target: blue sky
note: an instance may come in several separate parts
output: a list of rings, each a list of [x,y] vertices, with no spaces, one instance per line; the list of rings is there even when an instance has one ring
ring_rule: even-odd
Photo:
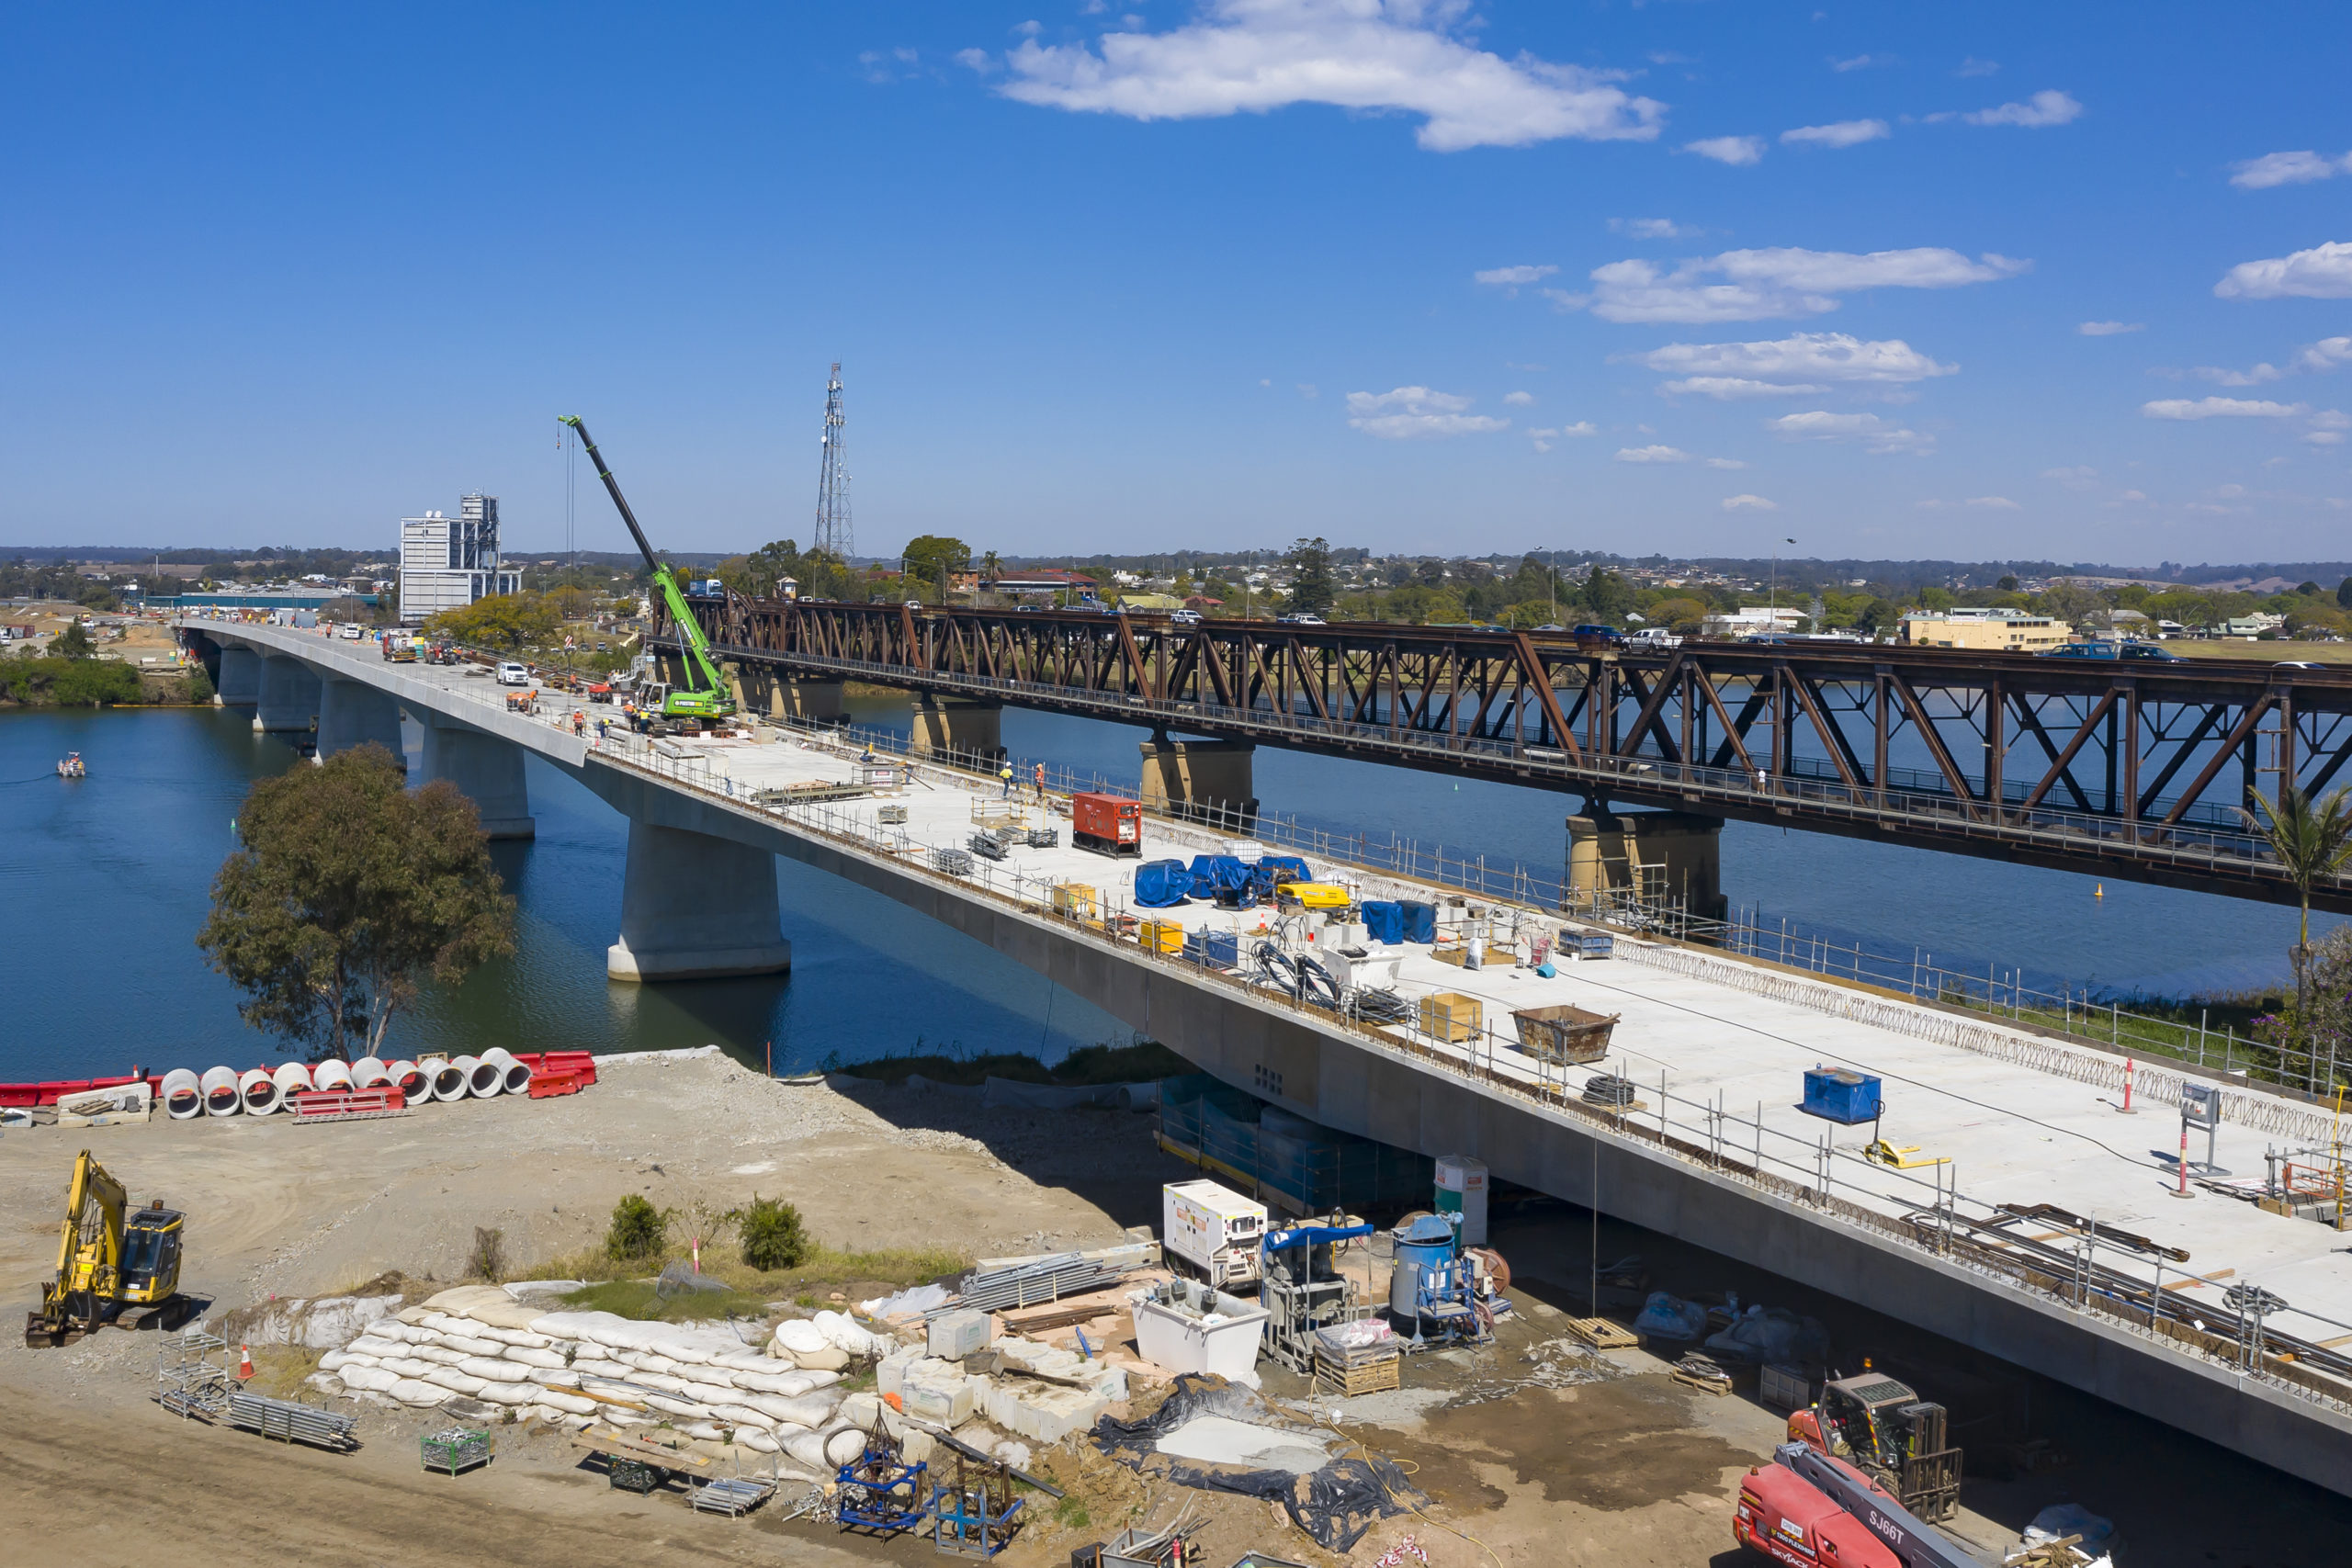
[[[826,365],[843,361],[860,547],[877,553],[933,530],[1009,553],[1275,546],[1305,531],[1389,550],[1572,547],[1825,554],[2211,561],[2352,555],[2352,107],[2339,79],[2352,29],[2341,7],[1879,6],[1277,0],[1054,6],[963,5],[355,7],[18,6],[0,62],[0,542],[389,542],[396,517],[491,489],[519,547],[563,542],[566,482],[554,415],[585,414],[659,543],[725,550],[810,533]],[[583,488],[575,510],[583,547],[624,543],[601,497]]]

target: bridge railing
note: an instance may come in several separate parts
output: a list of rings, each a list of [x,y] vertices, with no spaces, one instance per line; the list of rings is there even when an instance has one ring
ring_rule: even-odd
[[[2018,1291],[2342,1415],[2352,1415],[2352,1358],[2335,1348],[2352,1326],[2317,1311],[2281,1303],[2267,1316],[2296,1325],[2298,1335],[2241,1312],[2233,1323],[2213,1303],[2182,1300],[2180,1287],[2198,1278],[2179,1269],[2166,1295],[2164,1259],[2093,1226],[2062,1248],[2010,1227],[2016,1216],[2000,1202],[1965,1194],[1955,1164],[1939,1161],[1923,1177],[1837,1146],[1827,1131],[1809,1140],[1768,1124],[1760,1101],[1750,1117],[1727,1104],[1720,1089],[1711,1101],[1674,1091],[1671,1066],[1621,1049],[1614,1072],[1608,1062],[1574,1067],[1533,1060],[1487,1023],[1464,1039],[1429,1033],[1414,1009],[1309,985],[1302,966],[1265,960],[1266,939],[1237,932],[1237,964],[1212,964],[1205,941],[1171,954],[1133,940],[1141,912],[1094,888],[1082,899],[1060,883],[967,855],[952,873],[934,863],[933,852],[963,845],[933,845],[839,802],[752,803],[703,756],[668,756],[632,736],[601,749],[612,762],[639,769],[742,812],[786,820],[798,831],[883,857],[916,874],[1057,923],[1075,940],[1116,947],[1124,957],[1172,969],[1348,1034],[1361,1043],[1464,1078],[1611,1138],[1651,1145],[1663,1156],[1971,1270]],[[985,784],[942,772],[941,781],[985,794]]]
[[[1634,755],[1573,758],[1566,750],[1509,740],[1433,733],[1275,709],[1072,693],[1063,686],[1000,677],[909,670],[901,677],[932,688],[1050,706],[1083,705],[1106,719],[1166,728],[1211,728],[1390,754],[1402,760],[1471,758],[1506,766],[1528,780],[1572,791],[1580,788],[1685,795],[1693,804],[1807,812],[1871,824],[2078,854],[2122,855],[2143,866],[2266,880],[2281,874],[2268,846],[2257,834],[2214,820],[2136,819],[2015,803],[1862,784],[1806,773],[1713,767]],[[795,653],[791,663],[854,677],[887,679],[894,671],[866,661]],[[757,649],[721,647],[722,656],[775,658]],[[2352,891],[2352,871],[2333,878],[2335,887]]]

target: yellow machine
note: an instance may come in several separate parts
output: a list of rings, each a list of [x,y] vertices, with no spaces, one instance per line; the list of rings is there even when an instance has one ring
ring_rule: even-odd
[[[43,1285],[41,1310],[28,1314],[25,1339],[29,1348],[69,1344],[113,1320],[127,1307],[173,1316],[181,1303],[178,1290],[185,1216],[154,1200],[148,1208],[126,1213],[127,1190],[85,1149],[75,1162],[62,1224],[55,1280]]]
[[[1277,907],[1283,908],[1302,908],[1311,909],[1345,908],[1354,901],[1346,888],[1332,885],[1295,881],[1281,885],[1276,889]]]

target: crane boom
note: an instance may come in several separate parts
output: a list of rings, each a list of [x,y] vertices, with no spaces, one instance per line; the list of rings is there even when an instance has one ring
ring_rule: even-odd
[[[1917,1518],[1886,1493],[1873,1487],[1861,1473],[1803,1443],[1788,1443],[1776,1448],[1774,1461],[1789,1469],[1827,1496],[1886,1545],[1906,1568],[1985,1568],[1980,1557],[1958,1546],[1933,1527]]]
[[[647,564],[655,588],[687,649],[688,690],[670,692],[662,701],[664,716],[700,718],[726,717],[735,712],[735,703],[726,695],[727,685],[710,654],[707,640],[687,605],[672,568],[658,558],[580,416],[560,416],[560,423],[573,428]]]

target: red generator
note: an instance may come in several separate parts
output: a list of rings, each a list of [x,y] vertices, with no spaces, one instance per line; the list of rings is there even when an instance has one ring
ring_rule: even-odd
[[[1140,801],[1098,793],[1082,793],[1072,795],[1072,845],[1114,856],[1140,856]]]

